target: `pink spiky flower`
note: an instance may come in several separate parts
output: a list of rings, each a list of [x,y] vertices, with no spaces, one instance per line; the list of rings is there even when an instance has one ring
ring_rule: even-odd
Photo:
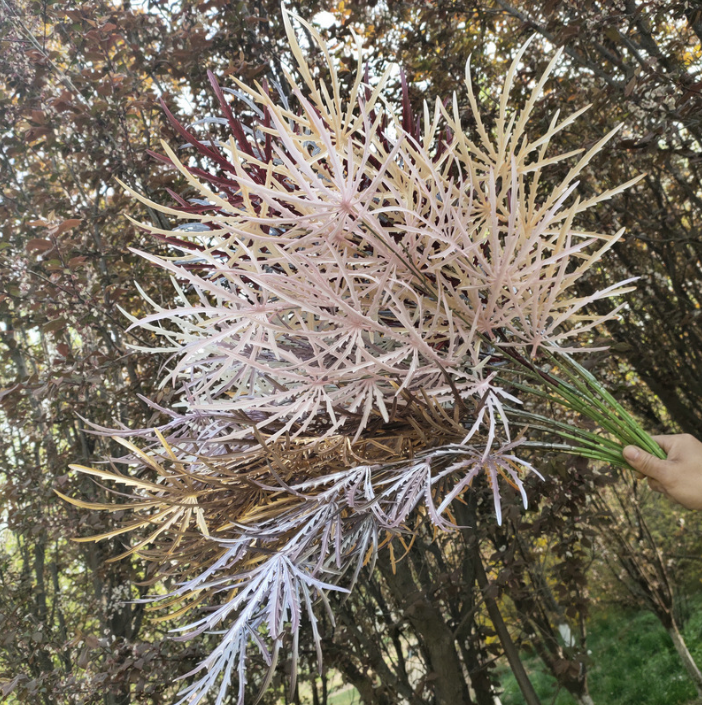
[[[111,470],[75,469],[125,485],[133,495],[131,507],[151,533],[130,551],[159,563],[161,574],[178,574],[181,580],[168,599],[199,602],[225,592],[233,597],[183,628],[186,638],[211,629],[223,633],[220,644],[194,672],[201,676],[183,691],[181,702],[198,703],[214,687],[222,703],[236,674],[240,705],[245,695],[247,650],[253,643],[273,669],[287,630],[296,656],[300,620],[308,617],[322,659],[313,605],[350,573],[350,584],[383,541],[406,531],[419,517],[442,530],[454,530],[449,506],[483,474],[492,489],[497,520],[502,521],[500,482],[513,486],[527,503],[522,477],[537,470],[514,453],[524,439],[511,439],[507,406],[520,403],[497,372],[505,361],[538,378],[530,357],[573,350],[571,341],[617,314],[591,314],[591,303],[628,291],[629,280],[581,298],[573,286],[622,235],[579,231],[574,219],[586,209],[630,186],[635,180],[587,200],[574,196],[577,175],[614,134],[614,130],[577,161],[560,184],[542,197],[537,194],[543,170],[580,152],[546,156],[551,139],[575,120],[581,111],[559,122],[556,114],[547,132],[532,140],[525,130],[532,109],[561,53],[556,54],[521,111],[509,110],[510,88],[525,45],[507,74],[494,131],[482,123],[468,68],[465,81],[477,126],[474,138],[461,126],[456,96],[448,109],[439,99],[418,128],[407,107],[399,117],[383,95],[389,73],[370,84],[363,76],[361,50],[352,87],[345,92],[328,51],[316,29],[298,18],[326,55],[330,82],[326,85],[313,78],[285,12],[285,23],[301,81],[285,73],[294,110],[281,88],[275,100],[268,85],[250,87],[238,81],[234,94],[256,118],[245,125],[235,118],[225,92],[210,76],[231,136],[228,141],[203,142],[166,112],[178,132],[216,171],[186,165],[166,143],[160,159],[178,170],[197,197],[166,207],[135,195],[149,207],[185,222],[172,231],[139,225],[175,248],[171,256],[137,253],[173,275],[177,305],[166,308],[147,298],[155,312],[133,323],[160,338],[172,358],[166,379],[180,392],[180,410],[162,409],[168,420],[158,429],[131,433],[148,439],[146,451],[130,443],[131,455],[119,460],[157,478],[154,482]]]

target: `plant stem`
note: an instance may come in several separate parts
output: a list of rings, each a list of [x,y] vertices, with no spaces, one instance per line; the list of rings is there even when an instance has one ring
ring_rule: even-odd
[[[502,646],[516,680],[524,697],[526,705],[541,705],[540,701],[527,674],[516,647],[509,633],[496,601],[489,593],[490,584],[485,570],[477,541],[474,548],[476,578],[483,595],[488,613]]]

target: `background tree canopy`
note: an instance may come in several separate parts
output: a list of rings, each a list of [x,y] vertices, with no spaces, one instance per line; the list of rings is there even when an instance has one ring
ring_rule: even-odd
[[[97,501],[109,494],[99,484],[67,474],[69,461],[90,464],[122,452],[108,437],[88,432],[90,426],[143,428],[159,416],[142,398],[167,403],[166,392],[156,387],[162,358],[136,353],[127,346],[152,343],[130,331],[118,306],[137,316],[145,313],[134,279],[159,303],[171,295],[167,278],[127,251],[130,245],[155,252],[166,246],[129,225],[124,213],[171,228],[165,217],[128,199],[113,178],[118,177],[157,202],[184,188],[177,175],[147,154],[161,140],[180,145],[158,102],[161,98],[183,123],[219,112],[205,72],[209,68],[225,86],[229,78],[277,79],[289,61],[278,1],[131,2],[0,0],[0,168],[2,236],[0,243],[0,567],[0,691],[12,702],[71,703],[171,703],[180,686],[173,681],[201,657],[208,644],[173,642],[166,633],[169,626],[128,601],[147,593],[148,569],[136,559],[106,562],[125,550],[119,538],[93,544],[69,539],[107,531],[120,516],[83,512],[58,500],[53,489],[71,489]],[[549,479],[533,485],[531,509],[507,506],[503,528],[488,520],[481,491],[466,496],[461,536],[418,535],[404,560],[382,562],[350,600],[337,606],[337,624],[324,623],[325,673],[306,666],[295,694],[286,693],[284,662],[265,701],[321,703],[488,705],[503,690],[502,703],[522,703],[506,670],[500,629],[509,632],[544,703],[678,703],[702,693],[700,621],[700,519],[653,497],[630,477],[557,455],[537,460]],[[519,45],[535,33],[516,81],[523,98],[557,46],[566,47],[563,59],[537,106],[531,129],[542,132],[556,109],[569,112],[591,105],[574,130],[561,132],[559,150],[591,146],[617,124],[624,124],[611,146],[590,165],[578,189],[586,195],[646,173],[637,186],[590,212],[592,229],[610,232],[626,226],[627,236],[583,285],[583,293],[630,276],[641,277],[621,319],[598,333],[610,350],[587,360],[653,432],[688,432],[702,437],[702,233],[702,7],[696,2],[516,2],[366,2],[290,2],[289,8],[325,27],[343,66],[352,32],[362,35],[373,70],[395,61],[404,69],[414,110],[460,88],[469,54],[486,115],[496,108],[489,99]],[[626,628],[616,613],[623,604],[631,612]],[[467,125],[472,124],[469,106],[460,104]]]

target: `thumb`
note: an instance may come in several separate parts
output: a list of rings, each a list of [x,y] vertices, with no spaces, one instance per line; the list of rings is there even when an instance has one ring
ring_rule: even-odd
[[[668,469],[669,461],[661,459],[632,445],[628,445],[623,449],[622,453],[625,460],[636,470],[649,477],[660,481]]]

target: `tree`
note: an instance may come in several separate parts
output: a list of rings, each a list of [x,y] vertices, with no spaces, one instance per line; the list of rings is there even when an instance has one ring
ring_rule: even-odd
[[[89,517],[58,504],[51,490],[67,488],[66,464],[77,457],[87,465],[101,455],[119,456],[122,448],[88,432],[82,417],[108,428],[117,420],[147,426],[154,411],[134,397],[134,391],[167,404],[152,387],[159,361],[126,353],[125,342],[140,344],[126,328],[115,304],[136,314],[141,306],[130,285],[136,275],[157,301],[166,287],[164,280],[140,277],[136,260],[125,253],[127,245],[144,241],[118,217],[130,206],[110,177],[114,173],[158,199],[162,188],[175,186],[173,176],[146,157],[139,145],[153,146],[160,135],[177,142],[156,102],[160,95],[175,112],[184,87],[197,115],[216,111],[203,70],[249,78],[275,71],[281,36],[277,3],[152,3],[144,10],[107,3],[3,3],[2,108],[2,157],[3,273],[0,294],[3,425],[3,504],[11,534],[3,551],[3,624],[7,649],[0,658],[4,690],[19,698],[44,700],[167,701],[173,691],[161,687],[199,654],[167,641],[137,605],[118,606],[115,600],[140,594],[129,582],[147,577],[137,563],[103,564],[124,549],[120,542],[74,545],[64,538],[113,528],[110,518]],[[557,105],[594,103],[587,125],[577,134],[563,135],[563,147],[588,135],[594,140],[623,118],[628,125],[618,146],[624,158],[593,164],[584,190],[623,180],[636,173],[650,173],[632,194],[599,207],[592,228],[611,230],[627,224],[630,240],[615,251],[617,265],[597,273],[590,286],[632,273],[646,276],[622,326],[610,328],[620,352],[629,346],[629,364],[611,364],[612,378],[622,380],[621,397],[660,430],[667,422],[700,433],[698,278],[699,146],[699,11],[682,3],[615,4],[547,3],[537,9],[528,3],[389,3],[372,8],[364,3],[348,3],[336,14],[344,21],[330,30],[344,43],[352,26],[362,30],[367,43],[404,65],[416,108],[426,92],[446,96],[462,77],[465,58],[472,51],[478,85],[491,87],[512,51],[530,31],[566,47],[570,59],[538,109],[546,115]],[[459,628],[455,649],[460,662],[472,664],[470,693],[482,705],[491,690],[485,614],[471,574],[452,577],[440,602],[445,628]],[[430,594],[437,571],[430,543],[396,567],[401,576],[376,574],[361,602],[347,602],[349,624],[361,623],[359,646],[392,623],[358,616],[390,599],[389,613],[405,614],[417,594]],[[386,678],[381,661],[347,645],[341,627],[331,661],[352,682],[363,684],[363,668]],[[538,607],[525,574],[501,583],[521,601],[521,625],[536,624],[524,601]],[[528,53],[520,79],[524,89],[543,66],[537,42]],[[422,627],[418,619],[402,621],[400,644],[419,643]],[[431,652],[423,651],[424,698],[433,697]],[[86,481],[80,491],[99,500],[105,492]],[[553,667],[552,637],[540,640]],[[630,383],[635,373],[658,397]],[[583,528],[576,522],[568,528],[572,541]],[[569,667],[578,663],[557,644]],[[518,556],[519,546],[509,543],[508,556]]]
[[[145,343],[144,337],[126,331],[128,323],[116,306],[138,311],[131,284],[140,267],[126,249],[143,238],[122,219],[128,202],[114,180],[116,175],[150,192],[172,185],[172,177],[144,152],[163,136],[173,141],[157,99],[162,98],[178,111],[176,98],[186,86],[194,106],[207,113],[213,101],[203,66],[243,76],[256,75],[275,63],[281,35],[278,3],[185,2],[176,6],[157,2],[142,8],[106,3],[11,2],[0,5],[3,51],[0,61],[1,173],[3,237],[0,246],[0,347],[3,479],[2,510],[8,538],[3,547],[2,625],[7,646],[0,657],[3,694],[46,702],[169,702],[177,686],[164,687],[196,652],[166,638],[163,629],[144,617],[143,606],[121,602],[145,592],[133,585],[146,577],[134,562],[104,563],[123,551],[119,540],[98,544],[73,544],[69,539],[83,533],[110,529],[110,518],[91,518],[65,508],[52,490],[67,487],[67,463],[78,458],[87,465],[100,455],[120,455],[121,447],[91,433],[87,421],[110,428],[116,423],[147,424],[154,413],[136,394],[162,401],[153,386],[160,360],[139,356],[125,346]],[[151,277],[145,287],[157,299],[165,285],[164,278]],[[82,487],[87,497],[102,498],[105,492],[88,481]],[[244,62],[244,54],[260,63]]]

